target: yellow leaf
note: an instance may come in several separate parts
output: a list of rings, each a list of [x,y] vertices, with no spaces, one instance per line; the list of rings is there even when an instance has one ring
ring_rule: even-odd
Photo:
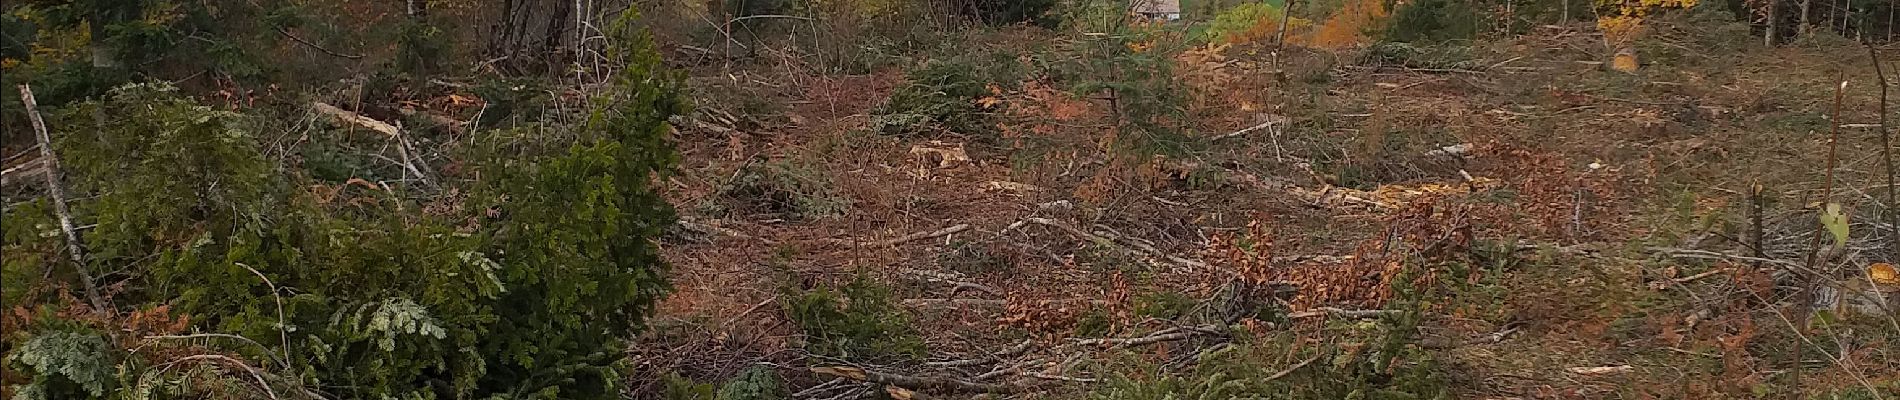
[[[1826,203],[1820,217],[1820,223],[1831,233],[1835,240],[1836,246],[1845,246],[1849,236],[1849,226],[1848,217],[1839,203]]]
[[[1876,263],[1868,267],[1867,271],[1871,280],[1877,284],[1886,285],[1900,285],[1900,273],[1893,265],[1886,263]]]

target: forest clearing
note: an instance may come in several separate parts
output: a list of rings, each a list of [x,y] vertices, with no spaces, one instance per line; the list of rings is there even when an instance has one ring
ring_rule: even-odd
[[[1497,0],[818,0],[596,1],[21,0],[7,4],[0,52],[4,219],[0,277],[0,396],[11,399],[1101,399],[1900,399],[1900,222],[1892,153],[1900,56],[1892,0]]]

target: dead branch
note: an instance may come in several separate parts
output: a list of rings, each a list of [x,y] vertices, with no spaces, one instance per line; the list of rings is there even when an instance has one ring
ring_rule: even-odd
[[[1332,307],[1320,307],[1315,309],[1293,313],[1286,316],[1289,318],[1305,318],[1321,316],[1337,316],[1347,318],[1370,318],[1400,313],[1400,310],[1349,310]]]
[[[1619,366],[1578,367],[1566,368],[1568,372],[1581,375],[1601,375],[1633,371],[1633,367],[1628,365],[1621,365]]]
[[[1057,228],[1073,235],[1099,243],[1113,245],[1119,243],[1156,257],[1167,260],[1183,267],[1200,268],[1207,268],[1207,263],[1175,256],[1161,251],[1154,247],[1133,239],[1110,233],[1091,233],[1050,219],[1032,217],[1024,220],[1034,223]]]
[[[999,296],[1003,295],[1002,292],[997,289],[985,285],[969,282],[952,282],[954,285],[952,289],[952,294],[958,291],[966,289],[980,291],[992,295]]]
[[[1467,341],[1468,344],[1485,343],[1498,343],[1513,334],[1519,331],[1519,327],[1507,323],[1507,328],[1484,336]]]
[[[1006,349],[980,357],[956,360],[931,362],[926,362],[925,366],[936,368],[952,368],[982,365],[999,362],[1001,358],[1012,357],[1025,353],[1035,342],[1031,339],[1026,339]]]
[[[83,245],[75,229],[63,189],[60,183],[60,174],[57,158],[51,146],[50,135],[40,114],[30,86],[26,84],[21,84],[17,87],[35,133],[40,153],[40,163],[44,165],[45,172],[41,174],[48,188],[60,226],[66,240],[69,258],[79,276],[83,290],[95,312],[103,315],[107,312],[106,303],[99,291],[85,261]]]
[[[986,358],[976,358],[945,361],[929,362],[924,363],[925,367],[938,368],[955,368],[981,365],[993,363],[998,361],[997,359],[984,357]]]
[[[1190,207],[1191,205],[1186,203],[1170,200],[1157,196],[1151,196],[1151,199],[1163,204],[1179,207]]]
[[[1047,359],[1036,359],[1028,362],[1020,363],[995,369],[989,372],[983,373],[971,379],[978,381],[983,381],[995,378],[1001,376],[1016,373],[1021,371],[1024,365],[1028,365],[1039,364],[1047,361]]]
[[[917,307],[940,306],[951,306],[955,307],[974,306],[1001,307],[1008,304],[1008,300],[994,299],[975,299],[961,298],[955,299],[933,298],[923,298],[921,299],[906,299],[902,301],[906,306]],[[1110,301],[1090,299],[1058,299],[1054,300],[1038,300],[1029,303],[1045,305],[1056,304],[1085,304],[1101,306],[1110,305]]]
[[[452,129],[457,129],[466,124],[466,123],[447,116],[426,112],[416,110],[408,107],[398,109],[398,112],[404,116],[409,117],[419,116],[425,118],[438,125]]]
[[[1798,266],[1802,264],[1793,261],[1738,255],[1712,251],[1692,249],[1685,249],[1662,247],[1650,247],[1650,251],[1675,258],[1714,259],[1720,260],[1758,262],[1786,266]]]
[[[280,340],[282,344],[283,360],[290,360],[290,342],[287,338],[287,330],[289,327],[285,318],[282,299],[279,290],[269,278],[257,270],[243,263],[238,263],[234,262],[234,264],[245,269],[259,277],[272,290],[272,295],[276,305],[276,312],[278,320],[278,329],[280,333]]]
[[[396,141],[398,151],[404,168],[410,173],[414,174],[426,185],[433,186],[433,182],[418,168],[412,160],[410,146],[398,127],[360,114],[320,102],[313,102],[312,107],[314,111],[336,118],[337,120],[357,125],[383,133]]]
[[[983,292],[995,296],[1004,296],[1000,290],[986,285],[964,281],[961,274],[909,268],[902,268],[898,271],[906,274],[915,275],[926,281],[945,283],[952,285],[951,293],[954,297],[956,292],[967,289]]]
[[[1840,84],[1836,88],[1833,110],[1830,120],[1830,134],[1828,138],[1828,149],[1826,161],[1824,186],[1818,201],[1825,204],[1832,198],[1836,180],[1836,170],[1838,166],[1838,144],[1841,109],[1845,90],[1849,84],[1845,77],[1845,72],[1840,72]],[[1813,268],[1825,261],[1821,256],[1820,247],[1822,235],[1815,234],[1810,241],[1810,247],[1804,267]],[[1825,230],[1825,224],[1817,224],[1818,229]]]
[[[859,381],[869,382],[933,392],[946,393],[996,393],[1003,394],[1020,392],[1024,387],[1012,385],[979,383],[944,377],[918,376],[910,376],[870,371],[854,367],[836,366],[834,367],[811,367],[811,371],[818,374],[841,377]]]
[[[690,216],[681,216],[675,221],[680,227],[688,230],[702,233],[717,233],[732,237],[744,239],[757,240],[772,245],[779,243],[773,240],[754,236],[732,229],[704,223],[697,222],[696,219]]]
[[[1173,328],[1160,331],[1146,336],[1134,338],[1113,338],[1085,339],[1074,342],[1077,346],[1137,346],[1169,341],[1181,340],[1218,331],[1221,327],[1217,325],[1205,325],[1191,328]]]
[[[793,394],[791,398],[803,398],[827,391],[847,381],[847,379],[842,377],[838,377],[824,383],[807,388]]]
[[[1000,357],[1011,357],[1025,353],[1033,345],[1034,341],[1031,339],[1024,339],[1023,341],[1012,347],[996,353],[995,356]]]
[[[275,30],[285,37],[305,46],[312,48],[329,55],[349,59],[360,59],[365,56],[358,54],[345,54],[337,52],[308,41],[291,33],[287,30],[280,27]]]
[[[1261,382],[1270,382],[1284,377],[1317,360],[1322,357],[1316,355],[1279,372],[1262,379]]]
[[[1606,101],[1626,103],[1646,105],[1669,106],[1685,105],[1681,102],[1662,102],[1628,99],[1600,96],[1587,94],[1584,96],[1596,99]]]
[[[752,306],[738,314],[728,319],[722,326],[726,326],[730,327],[740,319],[746,316],[772,302],[777,300],[779,296],[775,295]]]
[[[1900,205],[1900,197],[1896,196],[1895,184],[1896,180],[1894,163],[1891,154],[1891,132],[1887,124],[1887,105],[1889,86],[1877,50],[1868,44],[1868,51],[1876,72],[1880,89],[1879,112],[1879,120],[1881,156],[1885,177],[1887,201],[1885,205],[1887,214],[1890,224],[1894,226],[1894,240],[1900,241],[1900,214],[1894,213],[1893,208]],[[1900,256],[1900,246],[1890,242],[1887,249],[1889,257]]]
[[[928,238],[941,237],[966,230],[972,227],[968,224],[960,224],[930,232],[920,232],[882,241],[867,243],[861,243],[860,247],[885,247],[916,240]]]
[[[1082,383],[1090,383],[1099,382],[1099,379],[1091,378],[1081,378],[1047,374],[1039,373],[1025,373],[1024,376],[1027,376],[1042,379],[1064,381]]]
[[[1394,205],[1360,197],[1347,190],[1336,190],[1332,187],[1326,187],[1319,190],[1307,189],[1280,179],[1264,179],[1253,174],[1234,168],[1223,168],[1227,173],[1222,175],[1226,184],[1242,187],[1250,187],[1256,190],[1265,191],[1285,192],[1300,197],[1315,206],[1331,201],[1364,205],[1375,209],[1390,210],[1399,208]],[[1193,164],[1185,164],[1180,168],[1187,169],[1199,166]]]
[[[19,179],[41,173],[45,171],[45,164],[37,158],[0,171],[0,187],[7,186]]]
[[[1685,283],[1701,279],[1727,271],[1728,269],[1718,268],[1712,270],[1690,276],[1672,279],[1674,283]]]
[[[1092,382],[1094,378],[1078,378],[1036,373],[1025,373],[1024,371],[1035,366],[1058,366],[1057,370],[1064,370],[1075,363],[1091,349],[1103,349],[1128,347],[1182,340],[1198,336],[1220,336],[1224,335],[1220,325],[1202,325],[1198,326],[1177,327],[1157,331],[1144,336],[1129,338],[1102,338],[1073,340],[1069,343],[1050,349],[1051,353],[1061,354],[1070,349],[1083,349],[1083,351],[1070,354],[1066,361],[1055,363],[1056,359],[1052,356],[1036,357],[1006,365],[1002,365],[971,379],[975,381],[983,381],[1013,374],[1042,379],[1078,382]],[[1012,348],[996,354],[997,358],[1013,356],[1027,351],[1034,341],[1026,340]]]
[[[341,121],[362,126],[395,138],[399,134],[399,130],[396,126],[321,102],[313,102],[312,107],[314,111],[331,116]]]
[[[1240,136],[1255,131],[1272,127],[1285,121],[1274,118],[1268,118],[1268,121],[1249,127],[1215,137],[1209,140],[1214,141]]]

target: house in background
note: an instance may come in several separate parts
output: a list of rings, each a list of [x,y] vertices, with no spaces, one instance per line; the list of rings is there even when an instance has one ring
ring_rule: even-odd
[[[1135,0],[1131,2],[1131,11],[1138,14],[1154,20],[1169,21],[1180,19],[1182,13],[1180,4],[1180,0]]]

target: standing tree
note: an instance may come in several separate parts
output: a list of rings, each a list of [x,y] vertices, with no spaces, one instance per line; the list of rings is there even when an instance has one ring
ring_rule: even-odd
[[[137,20],[141,17],[145,0],[27,0],[22,4],[47,11],[44,16],[52,25],[65,27],[86,26],[88,35],[92,39],[89,45],[92,66],[96,68],[116,68],[122,65],[121,53],[123,49],[116,40],[111,40],[114,29],[123,24]]]
[[[542,74],[554,72],[571,61],[577,53],[574,48],[580,41],[577,36],[580,14],[575,2],[567,0],[505,0],[500,8],[501,14],[489,35],[488,52],[504,72],[517,75]]]
[[[79,3],[93,3],[89,5],[91,15],[88,21],[91,37],[96,39],[91,44],[92,66],[99,69],[115,69],[123,66],[119,54],[123,51],[117,42],[111,39],[111,30],[114,26],[139,19],[141,14],[143,1],[135,0],[92,0]]]

